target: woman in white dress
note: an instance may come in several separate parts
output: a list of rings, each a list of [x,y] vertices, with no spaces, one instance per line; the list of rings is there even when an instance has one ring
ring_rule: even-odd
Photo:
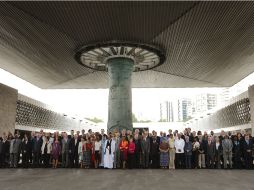
[[[103,153],[104,155],[104,168],[112,169],[113,168],[114,158],[115,146],[115,142],[112,138],[112,136],[113,135],[109,134],[109,138],[106,140]]]

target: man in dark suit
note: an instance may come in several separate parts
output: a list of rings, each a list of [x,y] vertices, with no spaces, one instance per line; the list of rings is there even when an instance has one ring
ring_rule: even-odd
[[[241,158],[242,154],[242,141],[240,140],[238,140],[237,136],[234,136],[233,139],[233,147],[232,151],[233,155],[233,166],[235,169],[239,169],[242,168]]]
[[[32,145],[33,161],[33,167],[39,167],[40,160],[41,158],[41,149],[43,142],[42,138],[40,137],[39,133],[36,133],[36,134],[32,141]]]
[[[2,156],[3,158],[2,153],[3,141],[2,143],[3,140],[1,136],[0,139],[0,169],[2,166]]]
[[[69,164],[69,144],[70,140],[68,139],[68,135],[65,133],[63,133],[63,138],[61,142],[62,147],[61,152],[62,150],[62,167],[64,168],[68,168]]]
[[[150,146],[150,140],[148,136],[148,132],[145,131],[143,135],[143,138],[141,142],[142,158],[143,167],[146,168],[150,167],[149,166],[149,162]]]
[[[216,147],[213,141],[212,142],[212,138],[209,136],[208,138],[206,151],[207,155],[206,153],[207,159],[207,166],[208,168],[212,168],[213,170],[214,166],[214,160],[216,151]]]
[[[7,167],[9,162],[9,153],[10,143],[7,139],[7,137],[4,133],[3,135],[2,144],[2,154],[0,158],[0,162],[2,167]]]
[[[75,135],[74,138],[74,146],[75,144],[74,149],[74,165],[77,169],[79,166],[79,156],[78,151],[80,140],[78,135]]]
[[[150,149],[151,147],[150,153],[150,157],[152,162],[151,167],[154,168],[158,168],[159,166],[159,145],[156,140],[156,136],[155,136],[150,139],[152,139],[152,143]]]
[[[18,137],[18,135],[15,135],[15,137],[12,141],[11,139],[10,150],[10,167],[18,168],[16,167],[18,167],[19,157],[18,155],[20,154],[21,146],[21,141]]]
[[[70,167],[74,167],[75,166],[77,168],[79,164],[79,160],[78,151],[79,142],[78,135],[76,134],[70,138],[69,143],[69,151]]]
[[[250,169],[252,168],[252,164],[253,160],[252,157],[252,153],[253,141],[251,140],[249,135],[247,133],[245,136],[245,141],[243,141],[243,152],[244,156],[245,166],[246,169]]]
[[[32,149],[31,142],[28,138],[27,135],[25,135],[23,140],[22,143],[21,147],[22,159],[22,164],[24,168],[28,168],[30,156]]]
[[[73,168],[74,164],[74,155],[75,145],[74,132],[75,131],[71,130],[71,134],[72,135],[68,136],[69,146],[68,145],[69,151],[69,167],[72,168]]]

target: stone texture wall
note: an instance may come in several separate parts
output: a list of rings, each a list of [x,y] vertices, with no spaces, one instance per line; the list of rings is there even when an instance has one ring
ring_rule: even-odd
[[[253,137],[254,133],[254,85],[253,85],[248,88],[248,92],[250,104],[250,109],[251,120],[252,134]]]
[[[132,119],[132,89],[131,85],[133,68],[134,63],[131,59],[121,58],[115,58],[108,61],[109,84],[109,88],[108,111],[108,131],[114,131],[114,129],[118,129],[120,131],[123,129],[131,130],[131,132],[133,128]]]
[[[15,89],[14,89],[2,84],[0,84],[0,134],[2,135],[3,132],[7,132],[9,131],[13,133],[14,133],[15,128],[16,112],[17,103],[18,95],[18,91]]]

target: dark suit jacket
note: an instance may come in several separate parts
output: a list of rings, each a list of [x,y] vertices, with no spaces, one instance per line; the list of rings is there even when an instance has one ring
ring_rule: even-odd
[[[7,156],[5,155],[9,155],[10,142],[8,141],[4,141],[6,142],[2,142],[2,155]]]
[[[61,146],[62,144],[61,148],[62,146],[61,152],[62,150],[62,154],[65,153],[69,153],[69,150],[70,140],[68,137],[67,140],[63,139],[62,139],[61,143],[62,142]]]
[[[26,154],[24,153],[29,154],[30,154],[32,150],[32,146],[31,141],[28,140],[27,143],[24,141],[22,142],[21,149],[22,154]]]
[[[151,144],[151,148],[150,155],[153,156],[159,155],[159,144],[156,142]]]
[[[69,147],[69,152],[70,154],[74,154],[75,148],[75,140],[73,136],[72,138],[70,138],[69,142],[69,146],[68,149]]]
[[[140,153],[141,151],[141,140],[139,139],[135,140],[137,139],[134,140],[135,146],[135,153]]]
[[[69,144],[69,153],[73,154],[74,155],[78,155],[78,149],[79,143],[79,139],[77,139],[77,142],[75,146],[75,138],[74,137],[70,139]]]
[[[148,152],[149,154],[150,150],[150,146],[151,142],[150,144],[150,139],[148,136],[145,141],[144,138],[141,142],[141,146],[142,152]]]
[[[76,155],[78,158],[78,150],[80,141],[78,140],[75,146],[75,150],[74,155]]]
[[[212,142],[211,142],[210,146],[207,141],[207,155],[210,156],[215,156],[216,150],[216,145]]]
[[[3,146],[2,140],[0,140],[0,156],[2,153],[2,144]]]
[[[217,156],[219,156],[223,154],[223,148],[221,142],[219,146],[217,151],[217,149],[216,149],[215,154]],[[216,144],[215,143],[215,148],[216,148]]]
[[[234,157],[241,157],[242,155],[242,141],[238,141],[237,140],[238,144],[233,141],[233,149],[232,150]]]
[[[42,138],[39,138],[38,141],[36,137],[32,139],[32,152],[35,153],[40,153],[41,151],[41,149],[43,142]]]
[[[252,151],[253,146],[253,142],[250,138],[249,143],[248,145],[244,139],[243,144],[243,152],[245,156],[249,155],[248,156],[252,154],[252,152],[247,152],[247,150],[251,150]]]

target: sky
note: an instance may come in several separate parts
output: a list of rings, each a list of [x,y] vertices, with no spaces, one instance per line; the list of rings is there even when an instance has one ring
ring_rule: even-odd
[[[47,97],[48,95],[47,103],[54,106],[59,111],[67,109],[70,113],[75,113],[79,116],[92,117],[96,116],[103,119],[103,121],[107,121],[108,103],[108,89],[97,89],[79,90],[70,89],[66,90],[45,90]],[[133,112],[137,117],[139,119],[157,121],[160,119],[160,102],[167,100],[171,98],[180,97],[188,91],[188,95],[193,95],[202,92],[215,91],[215,89],[160,89],[156,88],[146,89],[142,88],[136,89],[134,88],[132,91],[133,102],[132,106]]]
[[[105,122],[107,122],[108,103],[108,89],[82,89],[84,90],[77,89],[55,90],[44,90],[37,87],[21,79],[2,69],[0,69],[0,82],[13,88],[18,89],[19,93],[27,96],[47,104],[54,108],[54,110],[71,116],[75,116],[81,118],[89,118],[96,117],[100,118]],[[160,102],[167,100],[183,97],[188,93],[188,97],[190,97],[200,93],[210,92],[211,93],[220,93],[222,89],[220,88],[169,88],[165,89],[155,88],[157,89],[149,88],[143,88],[135,89],[135,87],[132,91],[133,103],[133,112],[139,119],[157,121],[160,119]],[[250,81],[254,81],[254,75],[246,77],[241,84],[240,82],[241,89],[246,89]],[[233,92],[237,93],[239,86],[235,85]]]

